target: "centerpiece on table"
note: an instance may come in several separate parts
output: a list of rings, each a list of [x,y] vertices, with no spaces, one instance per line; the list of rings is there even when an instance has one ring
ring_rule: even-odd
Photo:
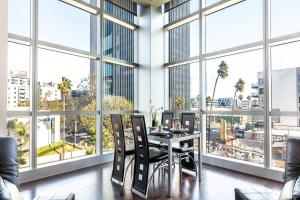
[[[152,105],[150,100],[150,110],[151,122],[151,126],[153,127],[157,127],[159,123],[158,116],[158,114],[162,108],[158,108]]]

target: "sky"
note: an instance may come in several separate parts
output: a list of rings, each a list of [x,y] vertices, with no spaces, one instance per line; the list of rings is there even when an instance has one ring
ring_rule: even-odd
[[[206,19],[206,49],[208,53],[213,51],[262,40],[263,33],[262,26],[262,0],[247,0],[243,2],[226,9],[210,15]],[[90,14],[56,0],[39,0],[39,39],[72,47],[84,50],[89,51],[90,35]],[[257,82],[257,72],[263,71],[263,63],[262,50],[256,51],[210,60],[206,62],[207,95],[211,96],[213,86],[216,76],[217,67],[222,60],[228,63],[229,69],[229,77],[224,80],[220,80],[217,90],[216,97],[232,97],[234,92],[233,86],[240,77],[246,82],[244,98],[254,92],[251,88],[251,84]],[[78,84],[80,80],[87,77],[89,73],[89,61],[90,60],[39,49],[38,62],[39,66],[38,77],[38,81],[50,81],[59,82],[62,75],[70,75],[74,86]],[[297,19],[300,19],[300,0],[271,0],[271,37],[275,37],[296,32],[300,32],[300,24]],[[9,32],[30,37],[30,0],[9,0]],[[272,69],[278,69],[296,67],[300,66],[299,51],[300,53],[300,42],[271,48],[272,58]],[[30,68],[30,49],[25,46],[14,44],[9,44],[9,66],[15,69],[28,71]],[[197,69],[197,64],[191,64],[191,97],[196,97],[199,92],[199,87],[197,83],[199,78],[199,69]],[[199,28],[196,22],[190,24],[191,30],[191,56],[196,56],[198,53],[198,37]],[[197,1],[192,1],[192,9],[197,10]],[[215,0],[207,0],[208,5],[217,1]]]

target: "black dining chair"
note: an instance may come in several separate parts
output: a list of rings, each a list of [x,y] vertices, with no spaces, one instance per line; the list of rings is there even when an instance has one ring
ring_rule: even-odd
[[[111,121],[114,138],[114,142],[115,148],[114,156],[113,169],[111,179],[114,182],[123,186],[125,181],[126,175],[130,165],[132,164],[134,157],[133,158],[134,152],[134,151],[133,147],[127,149],[125,143],[125,138],[123,126],[122,117],[120,114],[111,114]],[[132,156],[126,168],[125,170],[125,161],[127,156]]]
[[[175,154],[179,159],[179,164],[180,180],[181,178],[182,169],[185,169],[190,170],[195,172],[197,177],[197,166],[194,157],[194,141],[195,140],[191,139],[190,140],[182,141],[180,143],[180,147],[178,148],[174,147],[173,150]],[[195,113],[182,113],[181,118],[181,124],[183,128],[187,129],[187,133],[192,134],[194,131],[195,117]]]
[[[174,115],[174,113],[172,112],[166,111],[165,110],[162,114],[161,124],[163,129],[170,130],[172,127],[172,123]]]
[[[134,173],[132,185],[132,192],[141,197],[147,199],[149,186],[154,176],[155,172],[167,162],[168,155],[167,151],[161,149],[156,147],[149,146],[146,128],[144,116],[140,115],[132,115],[131,118],[133,134],[134,135],[135,149]],[[157,164],[154,169],[150,177],[149,176],[149,170],[150,164]]]

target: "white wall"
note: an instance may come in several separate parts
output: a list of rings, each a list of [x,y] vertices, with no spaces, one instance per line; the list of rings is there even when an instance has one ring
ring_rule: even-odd
[[[7,63],[7,25],[8,17],[7,19],[8,13],[8,0],[0,0],[0,94],[1,92],[0,99],[0,135],[6,135],[6,125],[7,105],[7,89],[6,91],[7,85],[7,79],[6,77],[7,73],[6,69]]]

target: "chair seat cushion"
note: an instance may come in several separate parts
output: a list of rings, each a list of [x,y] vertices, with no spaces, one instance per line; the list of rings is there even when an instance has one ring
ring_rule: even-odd
[[[235,188],[235,200],[278,200],[278,196],[274,194],[271,190],[265,189],[261,189],[247,188],[245,189]]]
[[[175,147],[171,149],[176,153],[182,153],[193,152],[194,150],[194,148],[192,147],[184,147],[178,148]]]
[[[126,155],[133,155],[134,153],[134,149],[128,149],[130,150],[126,150]]]
[[[7,180],[3,179],[3,181],[7,188],[10,194],[12,200],[23,200],[23,198],[20,192],[19,191],[17,186],[13,183]]]
[[[168,154],[167,151],[163,150],[159,148],[154,147],[150,147],[149,150],[149,162],[151,163],[158,162],[164,160],[168,158]]]

